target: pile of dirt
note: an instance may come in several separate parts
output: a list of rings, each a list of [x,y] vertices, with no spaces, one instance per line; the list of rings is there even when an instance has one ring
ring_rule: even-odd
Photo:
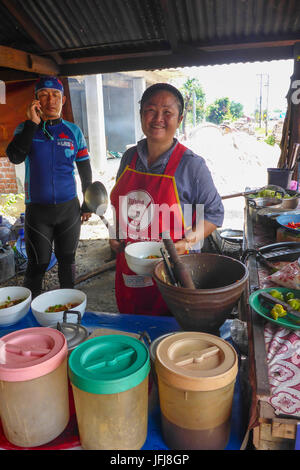
[[[272,146],[262,141],[258,141],[255,136],[240,131],[224,134],[221,127],[205,123],[194,129],[189,139],[184,144],[196,153],[204,158],[211,173],[215,184],[221,196],[243,192],[246,188],[253,189],[265,186],[268,182],[268,175],[267,168],[272,168],[276,167],[280,156],[280,147],[276,144]],[[243,230],[243,217],[245,201],[243,197],[227,199],[223,201],[225,213],[223,228],[239,229]]]

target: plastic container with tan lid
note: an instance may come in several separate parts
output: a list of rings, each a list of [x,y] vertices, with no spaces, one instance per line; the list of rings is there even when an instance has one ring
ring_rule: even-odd
[[[69,374],[73,392],[81,446],[88,450],[137,450],[141,448],[146,440],[148,419],[148,377],[150,369],[149,353],[147,347],[141,341],[126,335],[106,335],[89,339],[73,350],[69,358]]]
[[[158,379],[158,384],[163,437],[169,449],[198,450],[225,449],[229,439],[232,405],[235,381],[238,370],[238,359],[234,348],[227,342],[218,337],[209,334],[197,332],[181,332],[167,337],[159,343],[156,352],[155,366]]]
[[[0,413],[5,437],[13,444],[22,447],[34,447],[42,445],[52,440],[62,433],[69,421],[69,408],[67,362],[67,343],[63,333],[49,328],[37,327],[16,331],[1,338],[0,361]]]

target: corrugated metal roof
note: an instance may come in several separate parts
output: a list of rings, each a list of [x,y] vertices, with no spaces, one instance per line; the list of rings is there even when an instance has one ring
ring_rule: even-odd
[[[293,44],[300,40],[300,0],[62,0],[0,0],[0,45],[9,46],[21,51],[25,51],[54,61],[64,75],[117,71],[225,63],[250,60],[293,58]],[[6,66],[1,61],[2,73]],[[19,69],[17,65],[7,69]]]
[[[0,1],[0,45],[5,45],[19,48],[22,44],[25,51],[27,46],[31,52],[35,52],[35,44],[15,20],[15,19],[9,12],[4,5]]]

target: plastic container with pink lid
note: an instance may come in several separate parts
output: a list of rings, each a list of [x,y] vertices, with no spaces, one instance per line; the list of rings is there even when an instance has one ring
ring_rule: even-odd
[[[69,421],[69,403],[68,392],[67,359],[68,350],[65,336],[59,331],[49,328],[37,327],[16,331],[1,338],[0,345],[0,413],[4,434],[8,441],[20,447],[34,447],[42,445],[54,439],[63,432]]]

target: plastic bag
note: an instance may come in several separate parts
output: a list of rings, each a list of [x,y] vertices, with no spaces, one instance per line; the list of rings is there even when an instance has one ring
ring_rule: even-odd
[[[297,259],[296,261],[288,264],[281,269],[271,275],[269,275],[266,279],[273,282],[278,285],[289,288],[294,289],[300,289],[300,267]]]

